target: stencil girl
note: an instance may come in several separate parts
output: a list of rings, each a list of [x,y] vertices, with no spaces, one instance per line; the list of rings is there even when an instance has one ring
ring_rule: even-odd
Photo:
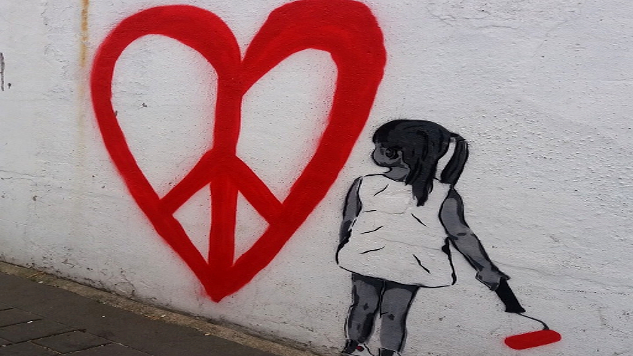
[[[407,312],[419,288],[439,288],[453,285],[456,281],[449,244],[453,245],[476,270],[476,278],[504,299],[508,312],[520,313],[524,311],[507,285],[508,277],[493,264],[476,236],[465,222],[463,201],[455,187],[468,157],[468,143],[460,136],[433,122],[417,120],[395,120],[382,125],[373,136],[375,147],[372,157],[376,165],[390,169],[386,173],[363,176],[355,180],[347,195],[340,234],[340,243],[337,253],[337,262],[342,268],[352,272],[353,300],[346,323],[347,340],[342,355],[372,355],[365,344],[371,336],[377,312],[381,315],[380,356],[400,355],[405,340]],[[437,176],[438,167],[445,163],[445,166]],[[454,146],[452,154],[447,154],[450,146]],[[441,158],[449,157],[447,164]]]

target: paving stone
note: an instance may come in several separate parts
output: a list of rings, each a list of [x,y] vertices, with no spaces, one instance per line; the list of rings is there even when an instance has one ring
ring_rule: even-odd
[[[0,311],[0,327],[32,321],[41,319],[41,317],[31,313],[16,309],[8,309]]]
[[[98,325],[86,325],[89,332],[155,356],[274,356],[274,355],[214,336],[206,336],[198,330],[153,320],[125,311],[115,309],[104,313],[105,318],[101,318],[102,323]]]
[[[0,338],[0,346],[2,346],[10,344],[11,342],[7,340]]]
[[[88,333],[77,331],[66,333],[52,336],[32,341],[34,343],[51,349],[61,353],[67,353],[81,350],[85,350],[94,347],[104,345],[110,343],[110,341]]]
[[[3,347],[0,347],[0,356],[44,356],[59,355],[55,352],[51,351],[39,346],[32,344],[28,342],[24,342],[26,343],[15,344]]]
[[[36,321],[13,325],[0,328],[0,337],[16,343],[29,340],[37,339],[74,330],[72,328],[52,321],[44,320]]]
[[[125,351],[134,352],[132,356],[142,355],[165,356],[276,356],[271,354],[214,336],[207,336],[195,329],[154,320],[130,312],[106,305],[64,290],[18,277],[0,273],[0,284],[3,288],[0,298],[0,305],[4,304],[39,315],[45,320],[51,320],[108,340],[114,343],[109,345],[71,353],[72,355],[85,356],[91,356],[96,352],[105,352],[103,355],[127,356],[116,352],[108,353],[100,350],[110,350],[119,347],[113,345],[117,344],[130,346]],[[0,337],[14,341],[4,334],[0,327]],[[102,356],[98,353],[93,355]]]
[[[77,295],[73,293],[48,286],[31,282],[33,286],[19,285],[19,291],[24,297],[20,307],[43,316],[48,319],[54,320],[120,344],[127,345],[135,349],[157,356],[244,356],[274,356],[274,355],[214,336],[206,336],[202,333],[194,329],[152,320],[136,314],[99,303]],[[31,288],[38,289],[37,293],[30,290]],[[73,314],[67,311],[74,310]]]
[[[80,351],[74,352],[67,355],[75,356],[110,356],[114,355],[119,356],[148,356],[149,354],[142,352],[117,344],[108,344],[108,345],[97,347],[91,349]]]
[[[2,293],[0,293],[0,304],[9,305],[14,308],[31,312],[39,315],[45,318],[52,316],[69,314],[75,317],[81,317],[80,313],[68,313],[69,310],[83,310],[85,306],[93,303],[98,304],[97,302],[65,290],[42,284],[18,277],[0,273],[0,286],[2,286]]]

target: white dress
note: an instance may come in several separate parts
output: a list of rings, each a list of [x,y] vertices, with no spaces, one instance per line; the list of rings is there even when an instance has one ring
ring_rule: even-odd
[[[449,255],[442,250],[447,234],[439,219],[439,211],[449,189],[448,185],[436,181],[427,201],[423,206],[416,206],[417,201],[412,194],[411,187],[382,175],[369,175],[362,178],[358,192],[362,207],[360,212],[352,224],[350,237],[347,243],[341,247],[338,253],[339,265],[346,270],[363,275],[406,284],[427,287],[444,287],[454,283],[453,278],[454,271]]]

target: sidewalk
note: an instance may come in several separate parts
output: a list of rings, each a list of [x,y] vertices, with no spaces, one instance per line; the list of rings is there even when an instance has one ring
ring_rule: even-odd
[[[203,356],[281,356],[312,355],[311,353],[299,351],[250,336],[197,319],[157,309],[94,289],[31,270],[0,262],[0,356],[38,356],[61,355],[90,356]],[[223,338],[222,333],[231,339],[244,342],[240,343]],[[111,305],[123,306],[123,310]]]

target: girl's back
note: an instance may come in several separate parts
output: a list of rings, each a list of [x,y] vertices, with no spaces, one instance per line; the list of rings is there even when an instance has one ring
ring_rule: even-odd
[[[409,186],[381,175],[369,175],[361,178],[358,194],[361,205],[361,210],[352,226],[350,239],[341,249],[338,256],[341,267],[360,274],[393,281],[404,284],[411,284],[432,287],[447,286],[452,284],[452,269],[448,256],[442,249],[445,245],[446,233],[439,220],[438,213],[449,189],[448,185],[435,182],[433,190],[424,205],[418,206]]]

